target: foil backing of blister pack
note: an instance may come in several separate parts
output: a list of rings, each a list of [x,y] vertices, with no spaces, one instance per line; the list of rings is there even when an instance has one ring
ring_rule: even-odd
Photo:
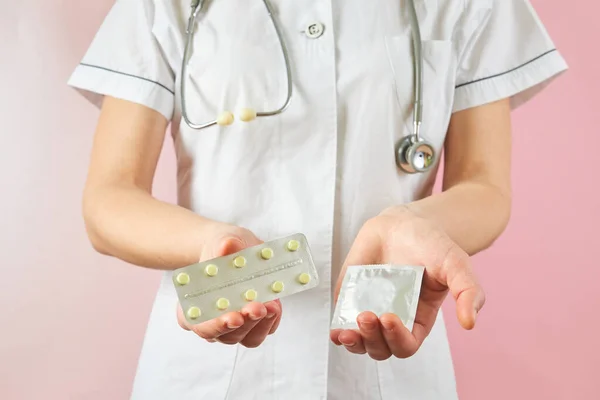
[[[217,317],[228,312],[239,311],[251,301],[264,302],[275,300],[314,288],[320,283],[317,272],[306,237],[302,234],[296,234],[248,248],[233,254],[193,264],[173,271],[172,278],[178,298],[187,321],[192,324],[197,324]]]
[[[360,313],[368,311],[372,312],[379,317],[388,313],[397,315],[405,326],[412,332],[425,268],[416,266],[378,265],[368,265],[366,266],[351,266],[347,268],[337,301],[331,326],[332,329],[358,329],[357,318]]]

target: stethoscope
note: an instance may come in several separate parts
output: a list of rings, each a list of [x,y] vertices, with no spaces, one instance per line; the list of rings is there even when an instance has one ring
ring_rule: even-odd
[[[409,10],[413,40],[414,69],[413,128],[412,134],[400,140],[395,149],[396,165],[406,173],[426,172],[436,163],[436,152],[431,144],[422,138],[420,131],[423,110],[422,99],[422,77],[423,61],[420,30],[414,0],[409,0]],[[206,0],[191,0],[191,12],[186,31],[187,36],[181,70],[181,106],[182,116],[186,124],[191,128],[197,130],[203,129],[214,125],[227,126],[233,124],[235,117],[231,111],[223,111],[212,121],[198,124],[191,121],[187,112],[185,93],[187,68],[193,40],[195,22]],[[250,107],[241,109],[238,116],[241,121],[248,122],[260,117],[266,117],[280,114],[288,108],[292,97],[292,76],[288,52],[278,23],[274,17],[272,8],[268,0],[262,0],[278,37],[282,54],[285,62],[287,78],[287,96],[282,106],[275,110],[258,112]]]

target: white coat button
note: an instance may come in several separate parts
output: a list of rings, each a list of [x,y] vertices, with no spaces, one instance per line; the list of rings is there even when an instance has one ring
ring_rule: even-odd
[[[324,30],[324,28],[323,24],[317,22],[311,24],[306,27],[305,33],[308,37],[314,39],[319,37],[323,34]]]

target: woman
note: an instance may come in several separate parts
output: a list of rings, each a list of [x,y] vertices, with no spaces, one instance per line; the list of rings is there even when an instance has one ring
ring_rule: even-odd
[[[424,173],[407,174],[396,165],[395,146],[412,132],[413,62],[409,1],[315,0],[273,1],[273,16],[278,22],[289,53],[294,97],[283,114],[251,120],[252,110],[240,119],[239,109],[275,110],[285,102],[288,82],[278,37],[262,1],[209,1],[197,17],[186,75],[181,75],[190,5],[188,1],[117,0],[70,82],[101,108],[84,200],[84,215],[92,245],[100,252],[140,266],[166,270],[150,319],[131,398],[136,399],[278,399],[457,399],[452,363],[440,307],[448,291],[456,299],[458,320],[465,329],[472,329],[485,297],[473,274],[468,257],[490,246],[506,226],[510,211],[510,111],[535,95],[567,67],[527,0],[415,0],[422,40],[424,117],[421,132],[438,154],[445,150],[443,193],[431,195],[437,168]],[[190,327],[178,307],[169,270],[222,255],[296,232],[307,235],[321,279],[320,287],[268,304],[251,303],[243,311]],[[419,264],[427,266],[414,330],[408,333],[396,316],[364,313],[359,316],[360,331],[329,331],[331,312],[346,265],[380,264]],[[177,153],[179,205],[165,204],[151,196],[155,168],[169,124]],[[182,118],[181,79],[185,79],[186,115],[195,123],[219,119],[220,123],[201,130],[191,129]]]

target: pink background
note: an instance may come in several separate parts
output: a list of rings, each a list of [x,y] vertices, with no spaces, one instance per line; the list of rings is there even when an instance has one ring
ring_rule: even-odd
[[[0,113],[2,117],[0,156],[1,211],[0,246],[2,257],[0,287],[0,399],[54,399],[116,400],[127,399],[159,273],[132,267],[94,253],[87,242],[80,214],[80,199],[97,111],[64,84],[113,1],[48,0],[0,1],[0,89]],[[514,213],[508,230],[493,248],[474,259],[489,298],[476,331],[462,332],[453,318],[453,304],[445,304],[460,393],[462,400],[541,399],[600,399],[600,335],[598,282],[600,277],[598,227],[600,223],[597,163],[600,143],[597,95],[600,91],[597,64],[600,5],[593,1],[579,1],[579,6],[559,0],[532,1],[572,69],[541,95],[514,115]],[[174,202],[174,157],[169,141],[161,160],[156,181],[156,196]]]

